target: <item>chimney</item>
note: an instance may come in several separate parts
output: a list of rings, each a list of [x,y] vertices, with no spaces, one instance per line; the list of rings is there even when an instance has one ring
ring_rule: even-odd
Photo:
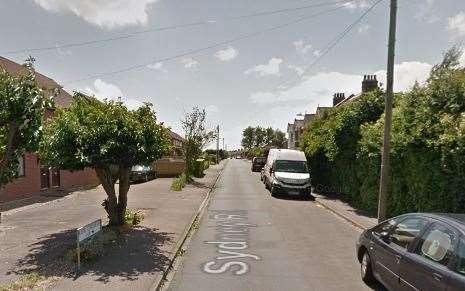
[[[345,99],[345,94],[343,93],[335,93],[333,96],[333,106],[335,106],[341,102]]]
[[[376,76],[377,75],[364,75],[364,78],[362,82],[362,93],[366,93],[367,92],[372,91],[378,88],[378,82]]]

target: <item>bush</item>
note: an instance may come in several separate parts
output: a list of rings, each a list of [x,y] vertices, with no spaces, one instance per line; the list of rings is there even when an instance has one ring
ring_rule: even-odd
[[[171,187],[171,190],[176,191],[180,191],[184,188],[188,181],[187,175],[184,173],[183,172],[180,176],[173,180]]]
[[[425,85],[417,84],[407,92],[395,95],[394,102],[392,133],[390,183],[388,190],[388,215],[393,216],[408,212],[465,212],[465,192],[463,187],[465,181],[465,70],[459,66],[460,51],[453,49],[446,54],[442,63],[434,67]],[[327,186],[331,189],[338,189],[353,205],[376,213],[377,208],[384,116],[381,115],[383,108],[380,91],[364,95],[346,106],[333,108],[326,115],[314,121],[306,130],[302,139],[303,148],[307,156],[312,175],[313,186]]]
[[[126,224],[129,224],[135,226],[140,224],[144,218],[144,215],[140,212],[127,209],[125,213],[125,215],[124,219]]]

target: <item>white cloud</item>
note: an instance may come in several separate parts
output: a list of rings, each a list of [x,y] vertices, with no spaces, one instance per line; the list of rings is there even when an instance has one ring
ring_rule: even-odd
[[[300,67],[293,65],[288,65],[288,68],[295,71],[297,74],[298,75],[300,76],[304,74],[305,70],[301,67]]]
[[[275,91],[276,92],[265,91],[252,93],[250,97],[253,103],[265,104],[295,100],[304,100],[311,101],[315,103],[325,104],[329,99],[330,101],[334,92],[355,92],[359,90],[361,86],[361,77],[358,75],[350,75],[337,72],[330,72],[328,73],[319,73],[315,75],[309,76],[300,83],[292,87]]]
[[[259,104],[287,103],[297,100],[311,102],[316,106],[318,104],[323,105],[331,105],[333,94],[337,92],[343,92],[347,95],[361,92],[361,83],[363,78],[361,75],[347,74],[336,72],[329,72],[327,73],[320,73],[305,77],[300,83],[288,88],[282,88],[275,91],[261,91],[252,93],[250,96],[251,102]],[[395,65],[395,77],[394,84],[396,92],[407,90],[417,81],[422,84],[427,78],[432,67],[430,64],[418,62],[405,62]],[[379,82],[385,83],[386,75],[386,70],[380,70],[375,73]]]
[[[147,65],[148,68],[158,71],[166,73],[167,71],[168,70],[164,69],[163,64],[162,62],[158,62],[156,63]]]
[[[350,1],[343,4],[344,7],[352,11],[354,11],[360,9],[364,9],[368,7],[369,6],[367,1],[365,0],[356,0],[354,1]]]
[[[280,76],[280,67],[283,61],[282,59],[278,58],[271,58],[268,62],[267,64],[259,65],[256,66],[245,71],[244,74],[248,75],[249,74],[255,73],[259,76]]]
[[[195,69],[199,66],[199,62],[196,60],[190,57],[188,57],[181,60],[181,61],[185,68],[191,69]]]
[[[238,56],[238,52],[235,48],[231,47],[229,47],[223,50],[220,50],[215,53],[215,57],[221,61],[226,62],[232,61],[233,60]]]
[[[426,1],[421,1],[418,3],[416,8],[417,12],[415,15],[416,19],[430,24],[438,22],[441,18],[436,14],[437,8],[434,7],[434,5],[436,0],[424,0]]]
[[[215,113],[219,112],[219,108],[215,105],[210,105],[205,108],[205,109],[207,113]]]
[[[420,83],[424,83],[428,77],[432,67],[433,66],[427,63],[413,61],[409,62],[404,62],[395,65],[394,70],[394,89],[396,92],[408,90],[416,81]],[[386,70],[381,70],[374,73],[379,77],[377,79],[383,83],[385,83],[386,77]]]
[[[358,33],[361,34],[366,34],[371,28],[371,26],[367,24],[362,24],[364,25],[360,25],[357,30]]]
[[[321,55],[321,51],[319,50],[315,50],[313,53],[315,57],[320,57]]]
[[[37,4],[48,11],[70,13],[74,14],[77,16],[94,25],[107,28],[111,28],[130,25],[143,25],[147,23],[150,4],[151,4],[158,0],[70,0],[34,0]]]
[[[299,54],[304,56],[309,52],[311,51],[312,47],[312,45],[308,43],[306,43],[301,39],[302,40],[294,41],[293,44],[296,50]]]
[[[106,99],[115,100],[119,98],[124,102],[128,109],[134,110],[143,105],[143,102],[136,100],[136,99],[124,97],[122,90],[117,86],[111,83],[107,83],[100,79],[96,79],[93,84],[93,88],[88,87],[84,90],[86,94],[94,95],[97,99],[102,100]]]
[[[462,37],[460,36],[465,36],[465,12],[461,12],[456,15],[452,17],[448,18],[448,22],[447,29],[453,33],[457,36]]]

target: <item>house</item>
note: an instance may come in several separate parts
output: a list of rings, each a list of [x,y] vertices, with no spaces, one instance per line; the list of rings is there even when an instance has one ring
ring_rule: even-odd
[[[54,169],[42,166],[39,157],[34,153],[27,153],[19,160],[18,178],[11,182],[3,186],[0,190],[0,202],[10,201],[29,197],[42,194],[44,192],[54,190],[68,190],[80,187],[93,186],[100,183],[93,169],[86,169],[82,171],[76,171],[72,172],[58,169]],[[57,90],[54,100],[57,107],[68,107],[74,98],[68,93],[58,84],[54,80],[35,71],[36,80],[46,94],[52,95]],[[23,66],[0,56],[0,66],[12,75],[17,75],[22,74],[27,71]],[[53,118],[54,113],[52,109],[45,113],[45,116]]]
[[[362,89],[360,94],[352,94],[346,98],[344,97],[344,93],[336,93],[333,97],[333,106],[335,107],[342,106],[351,102],[359,97],[364,93],[366,93],[375,90],[379,88],[379,84],[376,75],[364,75],[364,77],[362,83]]]
[[[170,130],[169,131],[169,135],[171,143],[171,152],[167,155],[156,161],[152,165],[157,173],[157,176],[162,177],[172,177],[177,176],[184,172],[186,168],[186,163],[183,152],[183,147],[185,139],[178,134]]]
[[[304,131],[305,127],[306,127],[315,119],[316,115],[317,114],[308,114],[306,113],[303,117],[303,119],[296,119],[295,118],[294,123],[288,123],[287,134],[288,132],[288,139],[287,148],[290,149],[298,149],[299,147],[299,140]]]

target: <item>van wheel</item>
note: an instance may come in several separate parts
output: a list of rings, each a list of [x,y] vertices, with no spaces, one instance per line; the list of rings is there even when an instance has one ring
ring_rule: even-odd
[[[361,277],[364,282],[368,284],[370,284],[374,282],[375,280],[373,273],[371,259],[369,254],[368,251],[365,250],[365,251],[362,258],[361,265]]]

